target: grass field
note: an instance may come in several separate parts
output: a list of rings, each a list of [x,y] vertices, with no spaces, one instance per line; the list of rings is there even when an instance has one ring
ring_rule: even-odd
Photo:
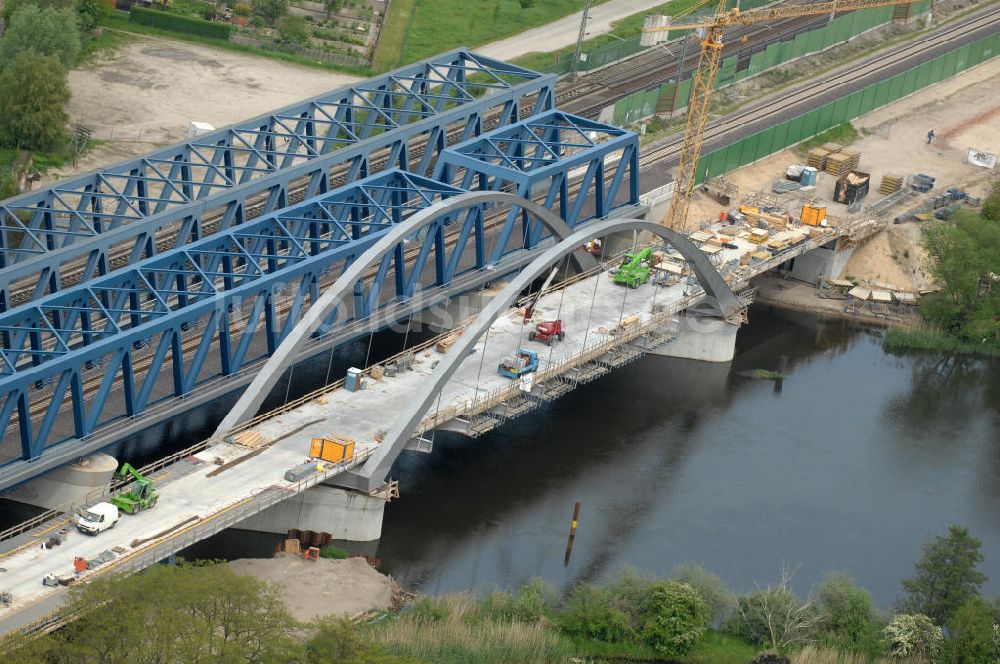
[[[805,155],[812,149],[829,142],[836,143],[845,146],[849,145],[859,138],[859,133],[850,122],[845,122],[821,133],[797,145],[796,148],[801,154]]]
[[[587,52],[597,48],[639,35],[646,16],[660,14],[677,17],[687,14],[699,7],[708,6],[707,0],[673,0],[648,10],[625,17],[612,23],[613,29],[611,33],[588,39],[583,42],[582,51]],[[553,51],[541,51],[529,53],[513,60],[516,64],[529,68],[544,68],[552,64],[561,56],[573,52],[576,44]]]
[[[377,67],[382,70],[426,58],[460,46],[475,47],[551,22],[571,13],[582,10],[584,0],[536,0],[532,6],[522,9],[519,0],[467,0],[459,4],[451,0],[392,0],[387,26],[383,28],[376,59]]]

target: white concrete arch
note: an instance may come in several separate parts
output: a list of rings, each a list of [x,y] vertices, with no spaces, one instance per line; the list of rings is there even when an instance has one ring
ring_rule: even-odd
[[[220,438],[238,425],[252,418],[283,373],[293,362],[300,348],[344,299],[352,296],[355,284],[363,278],[371,266],[378,264],[381,260],[407,237],[436,222],[443,216],[481,204],[505,204],[525,210],[546,227],[558,241],[573,235],[573,231],[558,214],[534,202],[513,194],[501,192],[470,192],[442,200],[416,213],[404,222],[395,226],[353,262],[345,271],[316,301],[277,348],[257,374],[252,383],[244,389],[240,398],[216,429],[213,437]],[[597,263],[588,254],[577,257],[580,269],[588,269]]]
[[[560,260],[591,238],[624,231],[648,232],[661,238],[677,249],[687,258],[706,293],[715,299],[719,315],[727,316],[739,310],[740,302],[703,253],[685,237],[656,223],[633,219],[615,219],[590,224],[574,233],[543,253],[506,285],[502,292],[492,299],[437,364],[420,399],[414,401],[397,416],[387,434],[376,450],[359,471],[342,475],[333,480],[337,485],[369,491],[380,486],[396,458],[410,439],[415,428],[432,405],[440,390],[469,355],[475,345],[499,316],[509,308],[523,290]]]

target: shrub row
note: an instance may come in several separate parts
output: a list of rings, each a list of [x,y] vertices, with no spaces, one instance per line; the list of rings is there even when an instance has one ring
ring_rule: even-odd
[[[130,22],[170,31],[190,34],[219,39],[228,41],[233,27],[229,23],[213,22],[163,11],[136,7],[132,7],[130,11]]]

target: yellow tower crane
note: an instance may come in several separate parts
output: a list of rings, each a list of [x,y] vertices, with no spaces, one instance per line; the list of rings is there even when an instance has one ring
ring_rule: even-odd
[[[723,31],[728,27],[738,25],[748,26],[759,23],[804,16],[830,14],[837,12],[909,4],[920,0],[836,0],[806,4],[787,4],[741,12],[739,8],[726,9],[727,0],[720,0],[714,17],[696,23],[670,24],[660,27],[644,28],[644,32],[651,33],[675,30],[703,29],[704,33],[698,63],[694,72],[690,90],[685,133],[676,175],[676,185],[671,205],[663,222],[669,229],[684,230],[690,199],[694,188],[705,128],[708,120],[710,102],[721,59],[723,47]]]

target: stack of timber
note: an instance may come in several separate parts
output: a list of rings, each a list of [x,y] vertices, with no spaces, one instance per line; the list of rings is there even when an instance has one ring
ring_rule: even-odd
[[[844,150],[830,155],[827,160],[826,171],[832,175],[839,176],[849,171],[857,168],[860,162],[861,152],[856,150]]]
[[[462,334],[466,326],[462,326],[457,328],[439,339],[435,345],[435,350],[442,354],[446,353],[451,346],[455,343]]]
[[[232,436],[232,442],[233,442],[249,449],[257,449],[266,445],[269,441],[264,438],[259,432],[252,430],[246,430]]]
[[[903,184],[904,176],[897,174],[887,174],[883,176],[879,189],[879,194],[888,195],[897,192],[902,188]]]

